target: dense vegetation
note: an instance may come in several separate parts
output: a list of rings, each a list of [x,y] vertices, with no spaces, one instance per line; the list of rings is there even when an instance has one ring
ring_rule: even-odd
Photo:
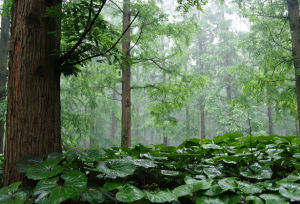
[[[117,147],[110,149],[91,148],[86,150],[75,148],[69,149],[62,154],[52,153],[44,157],[35,157],[27,156],[17,163],[19,172],[24,172],[33,185],[20,189],[20,181],[0,190],[0,203],[45,203],[58,203],[70,199],[74,202],[82,203],[86,202],[93,203],[119,203],[123,202],[136,203],[195,203],[199,204],[210,203],[228,203],[232,204],[239,203],[295,203],[300,200],[300,177],[299,173],[300,163],[300,139],[296,137],[264,136],[250,137],[235,133],[231,133],[216,137],[212,140],[189,139],[177,147],[158,145],[147,146],[137,145],[130,148],[124,147]]]
[[[0,203],[39,203],[43,204],[62,203],[204,203],[259,203],[300,203],[300,129],[300,0],[102,0],[0,0],[1,8],[0,53]]]

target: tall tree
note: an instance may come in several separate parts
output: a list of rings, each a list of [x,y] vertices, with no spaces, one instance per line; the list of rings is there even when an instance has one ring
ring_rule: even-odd
[[[115,138],[116,128],[116,122],[117,124],[116,118],[115,111],[116,110],[112,109],[111,122],[111,138],[113,139]],[[116,87],[113,87],[113,91],[112,98],[114,100],[116,100],[116,93],[117,95],[116,91]]]
[[[128,30],[128,28],[130,24],[130,0],[123,0],[123,32],[125,32],[122,42],[123,61],[121,67],[122,65],[122,116],[121,139],[121,145],[127,147],[131,146],[131,76],[130,53],[130,33],[131,29],[129,28]]]
[[[5,100],[6,94],[7,72],[7,66],[9,47],[9,40],[10,20],[10,16],[7,11],[4,11],[1,18],[1,26],[0,47],[0,101],[2,102]],[[0,119],[0,153],[3,153],[3,148],[4,128],[4,119]],[[8,0],[4,0],[3,4],[3,8],[8,2]],[[1,114],[3,118],[4,116],[4,110]]]
[[[10,47],[10,54],[8,86],[7,117],[4,174],[4,186],[16,181],[25,181],[25,177],[16,170],[16,162],[22,157],[28,154],[41,155],[53,152],[61,152],[60,106],[60,75],[57,51],[60,50],[60,35],[53,35],[53,32],[59,31],[61,26],[59,18],[46,15],[46,10],[52,6],[60,10],[61,0],[43,1],[29,0],[25,1],[13,1],[12,8],[12,25]]]
[[[292,47],[292,51],[294,66],[295,71],[296,87],[297,103],[298,111],[298,115],[299,125],[300,123],[300,27],[299,8],[299,4],[298,0],[287,0],[288,10],[288,18],[290,26]]]
[[[268,106],[268,115],[269,129],[269,135],[272,136],[273,134],[273,127],[272,112],[272,107],[270,106]]]

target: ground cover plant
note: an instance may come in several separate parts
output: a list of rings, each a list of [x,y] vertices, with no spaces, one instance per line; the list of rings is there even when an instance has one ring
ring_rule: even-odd
[[[62,154],[52,153],[44,157],[28,156],[19,161],[17,165],[19,171],[25,173],[32,186],[22,186],[20,182],[14,183],[7,187],[3,187],[0,191],[0,203],[59,203],[65,201],[73,203],[193,203],[201,204],[206,203],[296,203],[300,201],[300,177],[299,173],[300,163],[300,139],[296,137],[266,136],[251,137],[233,133],[215,137],[213,140],[201,140],[195,139],[187,140],[177,147],[158,145],[148,146],[138,145],[130,148],[118,147],[107,149],[90,148],[86,150],[82,149],[69,149]]]

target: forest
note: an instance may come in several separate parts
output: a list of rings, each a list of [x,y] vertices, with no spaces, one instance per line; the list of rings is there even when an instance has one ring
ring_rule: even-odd
[[[194,204],[277,204],[300,203],[300,31],[299,0],[41,0],[0,0],[0,204],[119,203],[147,204],[151,203]]]

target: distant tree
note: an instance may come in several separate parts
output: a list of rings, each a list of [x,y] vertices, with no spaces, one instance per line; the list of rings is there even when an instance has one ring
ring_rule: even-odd
[[[127,147],[131,146],[131,73],[130,50],[130,29],[131,28],[127,29],[130,23],[130,14],[131,16],[130,7],[130,0],[123,0],[123,27],[124,37],[122,40],[122,46],[123,60],[121,64],[122,68],[122,118],[121,141],[121,145]]]

